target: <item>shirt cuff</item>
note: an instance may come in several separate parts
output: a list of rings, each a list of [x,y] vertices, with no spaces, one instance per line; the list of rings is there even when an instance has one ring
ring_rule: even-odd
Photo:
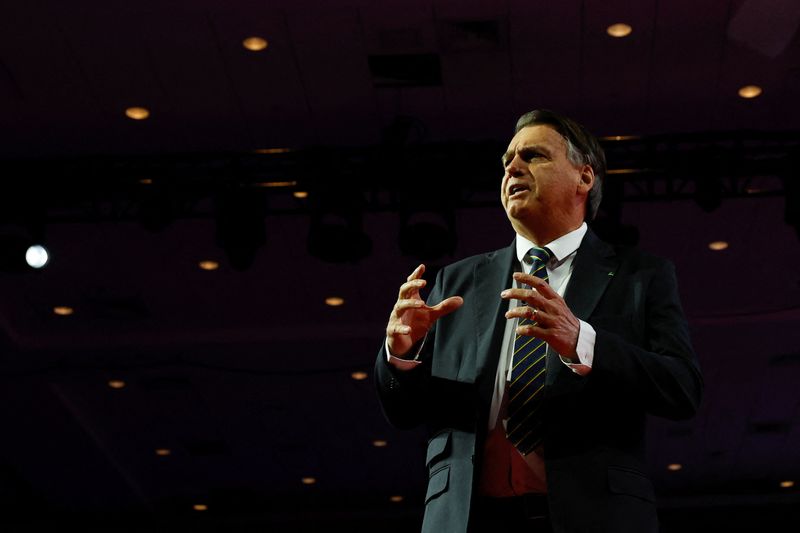
[[[567,359],[561,357],[562,362],[574,372],[582,376],[589,374],[592,368],[594,353],[594,348],[596,336],[596,332],[591,325],[582,320],[579,320],[580,327],[579,331],[578,342],[576,347],[579,363],[574,363]]]
[[[385,350],[387,357],[387,363],[399,370],[404,371],[410,370],[422,363],[417,359],[425,342],[425,338],[420,342],[413,359],[409,359],[401,358],[391,355],[388,344],[388,337],[385,340]]]

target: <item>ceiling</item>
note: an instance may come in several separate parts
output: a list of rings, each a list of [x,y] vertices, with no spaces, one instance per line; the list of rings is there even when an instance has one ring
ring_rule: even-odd
[[[446,159],[428,179],[459,183],[464,165],[485,168],[483,152],[464,149],[482,142],[504,146],[517,115],[537,106],[557,109],[585,123],[598,136],[748,135],[757,138],[778,134],[797,142],[800,128],[800,9],[791,1],[683,1],[422,1],[124,2],[22,2],[0,18],[0,149],[7,212],[45,184],[69,199],[40,206],[52,261],[42,271],[0,274],[0,421],[8,436],[0,441],[0,523],[20,532],[68,521],[121,531],[195,529],[245,530],[257,526],[308,531],[344,525],[366,532],[379,520],[389,532],[418,528],[423,487],[424,433],[395,431],[383,420],[370,380],[353,380],[352,372],[370,372],[398,286],[419,261],[398,249],[398,212],[385,204],[364,214],[363,226],[372,243],[371,254],[357,262],[329,263],[308,254],[309,210],[292,198],[292,187],[271,191],[269,207],[264,218],[267,239],[249,269],[234,269],[214,239],[217,229],[209,199],[201,198],[194,216],[181,216],[158,231],[147,230],[138,219],[90,209],[101,187],[57,169],[97,167],[109,184],[121,180],[120,161],[133,165],[155,155],[170,175],[210,154],[248,154],[266,148],[360,150],[385,144],[399,122],[409,145],[462,147],[461,160]],[[779,483],[800,478],[800,414],[796,383],[800,382],[800,240],[784,219],[787,185],[796,175],[771,176],[748,172],[763,194],[724,198],[718,209],[702,210],[692,198],[662,196],[623,202],[620,222],[638,228],[639,247],[674,260],[695,345],[706,379],[706,395],[698,415],[690,422],[651,422],[650,462],[659,493],[665,531],[692,531],[707,519],[734,531],[780,519],[796,520],[800,493]],[[507,245],[514,236],[491,192],[479,191],[487,200],[455,209],[456,248],[430,267]],[[375,66],[387,55],[434,62],[433,75],[415,81]],[[393,190],[397,158],[385,150],[364,170],[384,192]],[[349,179],[320,156],[302,169],[316,183]],[[627,39],[609,38],[605,28],[621,20],[634,28]],[[257,54],[241,47],[244,37],[266,37],[270,46]],[[135,122],[124,115],[127,106],[147,107],[151,118]],[[759,98],[741,99],[736,91],[748,83],[763,87]],[[712,252],[707,244],[720,239],[730,243],[726,250]],[[199,270],[200,260],[218,260],[218,270]],[[53,306],[71,306],[71,316],[54,315]],[[344,298],[342,307],[326,306],[329,295]],[[0,217],[6,231],[19,221]]]

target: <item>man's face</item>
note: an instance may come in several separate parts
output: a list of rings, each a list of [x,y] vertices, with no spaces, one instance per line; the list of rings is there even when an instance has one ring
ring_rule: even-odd
[[[513,137],[503,158],[505,172],[501,187],[501,201],[509,219],[516,228],[517,224],[534,223],[538,217],[548,217],[555,223],[575,217],[575,209],[581,209],[582,198],[578,195],[581,179],[581,165],[574,165],[567,158],[567,147],[565,141],[558,132],[546,125],[536,125],[523,128]]]

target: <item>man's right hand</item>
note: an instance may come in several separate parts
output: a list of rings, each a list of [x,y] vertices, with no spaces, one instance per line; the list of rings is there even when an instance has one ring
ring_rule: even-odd
[[[391,313],[386,332],[390,355],[397,357],[405,357],[414,345],[425,336],[431,327],[439,318],[456,310],[463,304],[463,298],[456,296],[450,297],[431,307],[421,298],[419,293],[420,289],[426,285],[426,281],[421,278],[425,270],[425,266],[421,263],[400,287],[397,301]]]

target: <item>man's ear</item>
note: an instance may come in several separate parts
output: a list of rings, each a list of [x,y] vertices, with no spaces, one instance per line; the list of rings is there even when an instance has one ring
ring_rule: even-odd
[[[578,187],[578,191],[584,193],[588,194],[588,192],[593,186],[595,180],[595,176],[592,166],[587,164],[582,166],[579,178]]]

